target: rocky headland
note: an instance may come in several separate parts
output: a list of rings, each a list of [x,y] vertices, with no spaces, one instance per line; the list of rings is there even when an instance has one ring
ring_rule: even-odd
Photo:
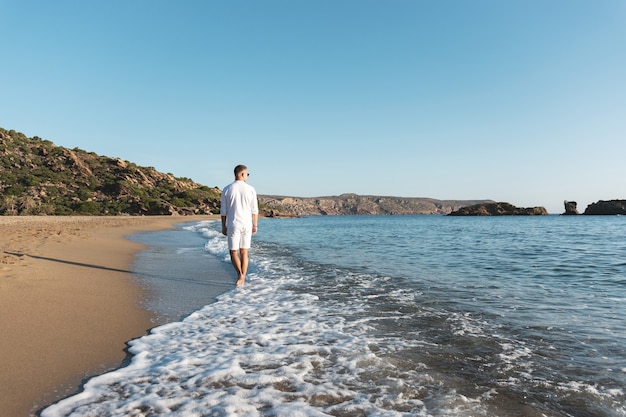
[[[598,201],[598,202],[590,204],[586,209],[583,214],[586,215],[626,215],[626,200],[611,200],[607,201],[603,200]]]
[[[294,217],[317,215],[395,215],[418,214],[448,214],[465,206],[474,204],[490,202],[492,200],[440,200],[429,198],[419,198],[361,195],[348,193],[337,196],[315,197],[298,197],[259,195],[259,203],[267,211],[266,216],[271,217],[289,216]]]
[[[506,202],[491,202],[489,203],[484,203],[463,207],[448,214],[451,216],[518,216],[522,215],[526,216],[535,215],[546,215],[548,214],[547,210],[543,207],[520,208]]]

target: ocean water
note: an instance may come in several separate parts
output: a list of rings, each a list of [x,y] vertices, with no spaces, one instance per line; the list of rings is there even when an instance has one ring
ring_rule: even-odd
[[[189,314],[216,300],[218,296],[233,288],[233,283],[236,279],[232,266],[203,248],[207,240],[203,235],[185,223],[181,223],[173,230],[139,233],[126,237],[130,240],[147,245],[147,248],[135,256],[133,268],[140,276],[139,282],[147,291],[148,296],[142,305],[155,315],[155,325],[181,320]]]
[[[195,240],[191,246],[181,243],[159,246],[174,270],[206,270],[212,261],[223,267],[220,281],[203,285],[200,272],[189,282],[179,278],[174,287],[195,288],[196,297],[186,310],[169,313],[172,321],[129,343],[134,356],[128,366],[90,379],[83,391],[43,410],[42,416],[501,416],[626,416],[626,216],[461,217],[427,216],[324,216],[293,219],[262,219],[250,253],[251,263],[247,285],[236,290],[224,270],[230,269],[225,238],[219,234],[219,222],[203,222],[185,225],[183,235]],[[163,268],[149,269],[150,259],[137,269],[147,271],[143,279],[163,279]],[[220,288],[221,295],[207,295],[208,304],[201,307],[203,287]]]

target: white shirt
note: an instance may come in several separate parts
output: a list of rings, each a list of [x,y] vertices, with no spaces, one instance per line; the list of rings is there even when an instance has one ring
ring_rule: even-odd
[[[235,225],[239,225],[245,227],[252,227],[253,222],[252,215],[259,213],[257,195],[255,189],[244,181],[237,180],[227,186],[222,190],[220,215],[227,217],[227,228],[231,228]]]

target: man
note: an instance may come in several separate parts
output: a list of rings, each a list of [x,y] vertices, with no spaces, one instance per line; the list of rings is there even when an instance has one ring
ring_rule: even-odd
[[[258,222],[258,204],[256,190],[246,182],[249,175],[246,165],[239,165],[234,168],[235,181],[224,188],[221,197],[221,208],[222,234],[228,237],[228,243],[231,261],[238,275],[236,286],[238,287],[244,284],[248,266],[248,251],[251,245],[251,235],[257,232]]]

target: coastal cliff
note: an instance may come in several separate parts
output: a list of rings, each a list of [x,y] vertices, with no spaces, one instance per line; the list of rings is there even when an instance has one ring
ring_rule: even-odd
[[[337,196],[315,197],[295,197],[264,195],[259,195],[259,202],[267,211],[267,217],[323,215],[389,215],[412,214],[448,214],[465,206],[488,202],[492,200],[440,200],[429,198],[419,198],[361,195],[349,193]]]

